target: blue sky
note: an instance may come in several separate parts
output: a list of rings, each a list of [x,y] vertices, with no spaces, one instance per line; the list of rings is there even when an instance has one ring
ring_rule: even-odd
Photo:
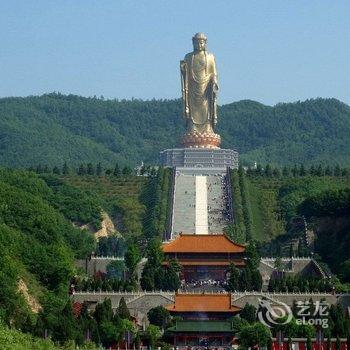
[[[279,0],[241,1],[160,1],[156,0],[142,1],[38,0],[8,1],[0,0],[0,96],[24,96],[56,91],[87,96],[103,96],[107,98],[175,98],[180,96],[179,60],[192,49],[191,38],[195,32],[202,31],[208,35],[208,49],[215,54],[219,73],[220,92],[219,103],[228,103],[243,99],[251,99],[267,104],[300,100],[317,97],[334,97],[350,104],[350,1]]]

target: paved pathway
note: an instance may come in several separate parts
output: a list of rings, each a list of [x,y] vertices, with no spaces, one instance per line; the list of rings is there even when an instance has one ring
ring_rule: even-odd
[[[207,176],[196,176],[195,184],[196,188],[195,193],[195,234],[208,234],[208,205],[207,182]]]
[[[222,233],[227,223],[227,219],[225,216],[227,203],[226,184],[224,174],[208,174],[204,175],[186,174],[176,174],[175,182],[174,201],[173,209],[172,232],[171,236],[174,240],[180,233],[189,234],[199,234]]]

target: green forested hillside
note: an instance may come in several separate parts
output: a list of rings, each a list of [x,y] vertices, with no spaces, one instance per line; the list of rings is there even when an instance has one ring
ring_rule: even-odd
[[[95,246],[94,238],[87,232],[75,228],[62,213],[69,212],[68,206],[62,203],[65,194],[57,194],[47,186],[45,182],[33,173],[0,169],[0,316],[1,320],[14,327],[42,336],[45,328],[51,330],[54,339],[62,339],[62,323],[70,321],[68,294],[69,281],[75,271],[74,262],[75,258],[81,258],[90,253]],[[60,209],[56,209],[51,203],[61,201]],[[71,210],[76,212],[80,209],[70,205]],[[89,197],[81,200],[91,203]],[[61,321],[56,315],[62,315]],[[27,294],[22,291],[28,288]],[[86,220],[92,219],[87,215]],[[76,332],[72,327],[71,332]]]
[[[268,165],[263,169],[249,169],[245,172],[241,166],[238,170],[231,171],[233,198],[233,207],[235,215],[235,224],[231,233],[234,239],[243,242],[252,239],[267,242],[273,240],[278,236],[285,234],[291,227],[291,221],[302,214],[309,217],[316,216],[314,211],[312,215],[304,211],[299,208],[306,200],[306,204],[314,196],[320,195],[325,191],[335,191],[350,188],[350,179],[348,169],[333,171],[332,167],[326,167],[327,172],[321,167],[308,169],[303,166],[290,168],[286,167],[282,170]],[[321,216],[331,215],[331,212],[325,213],[325,209],[319,211]],[[307,208],[311,211],[312,204]],[[342,206],[336,209],[340,210]]]
[[[262,256],[308,256],[312,254],[322,264],[326,263],[332,272],[336,274],[343,282],[350,283],[350,178],[348,169],[315,167],[305,168],[304,166],[279,169],[267,165],[264,169],[260,167],[244,171],[242,167],[231,172],[233,198],[234,224],[227,226],[226,231],[234,240],[243,243],[253,239],[260,242]]]
[[[181,117],[181,100],[120,101],[86,98],[72,95],[48,94],[44,96],[20,98],[0,98],[0,165],[29,167],[40,164],[52,166],[66,163],[76,166],[83,162],[112,164],[117,161],[123,164],[135,165],[142,160],[153,164],[157,163],[159,151],[163,149],[176,146],[184,127]],[[316,99],[303,102],[280,104],[273,107],[263,105],[253,101],[241,101],[219,107],[218,131],[222,136],[222,147],[238,148],[243,161],[250,163],[256,161],[259,163],[290,164],[306,162],[350,165],[350,107],[334,99]]]
[[[74,350],[76,347],[74,341],[68,341],[61,345],[56,344],[50,339],[43,339],[39,337],[34,337],[30,334],[26,334],[14,329],[8,328],[5,324],[0,323],[0,344],[2,350]],[[99,350],[93,343],[89,342],[79,347],[80,350]]]
[[[242,101],[223,106],[220,110],[222,118],[218,128],[223,137],[223,146],[228,147],[234,144],[242,155],[243,160],[251,162],[281,164],[298,164],[306,162],[329,164],[339,163],[344,164],[349,164],[348,156],[350,149],[349,135],[350,121],[350,107],[335,99],[319,99],[302,102],[277,104],[274,108],[250,101]]]
[[[107,212],[113,220],[118,231],[127,240],[141,243],[148,239],[156,237],[162,238],[166,228],[168,209],[168,193],[170,188],[171,170],[160,167],[154,174],[149,176],[121,175],[100,175],[102,176],[69,174],[56,177],[56,181],[60,181],[73,188],[82,190],[86,197],[88,192],[97,199],[103,210]],[[83,208],[80,204],[79,208]]]
[[[108,337],[95,328],[96,323],[85,311],[78,317],[74,316],[68,292],[72,282],[79,272],[75,266],[75,260],[85,258],[94,251],[102,251],[109,243],[111,254],[116,254],[112,247],[124,250],[125,240],[128,245],[138,243],[144,248],[151,239],[161,237],[166,229],[171,170],[161,168],[154,170],[146,177],[130,175],[75,175],[37,174],[27,171],[0,168],[0,345],[6,338],[9,343],[8,349],[54,349],[53,343],[40,340],[45,332],[54,341],[62,344],[69,340],[82,346],[87,329],[93,330],[94,341],[104,343]],[[117,217],[124,224],[119,232],[124,236],[114,235],[104,240],[104,247],[96,241],[91,233],[84,229],[77,228],[76,224],[89,226],[96,230],[101,227],[102,209]],[[126,332],[121,328],[113,328],[111,332],[119,339]],[[124,325],[117,316],[113,327]],[[56,347],[61,349],[76,348],[72,346]],[[93,349],[92,344],[80,349]],[[22,334],[13,329],[18,329],[28,334]],[[119,288],[125,288],[117,280]],[[86,276],[82,274],[84,281]]]
[[[343,281],[350,283],[350,187],[337,189],[330,189],[311,195],[300,205],[299,210],[312,224],[316,233],[315,250],[330,267],[341,277]]]
[[[155,237],[161,237],[166,228],[168,205],[167,201],[171,180],[171,170],[159,168],[157,172],[152,170],[147,177],[106,173],[98,175],[54,174],[36,174],[31,171],[0,169],[0,341],[6,338],[13,347],[21,343],[26,344],[18,349],[29,348],[33,343],[33,348],[54,349],[52,343],[40,340],[47,329],[51,339],[62,344],[69,339],[80,345],[84,343],[84,335],[87,329],[93,329],[93,339],[97,341],[101,335],[107,340],[107,334],[98,333],[104,329],[104,324],[94,320],[85,312],[78,318],[74,317],[68,294],[68,288],[75,274],[74,259],[84,257],[97,247],[91,234],[74,227],[72,222],[100,228],[101,208],[121,219],[124,225],[120,232],[126,238],[128,249],[138,242],[142,248]],[[298,242],[305,233],[293,231],[292,218],[305,216],[310,228],[315,228],[315,257],[319,256],[343,282],[350,282],[349,217],[350,179],[348,169],[337,167],[296,167],[279,169],[267,165],[264,169],[260,167],[246,171],[242,168],[231,172],[234,194],[235,224],[228,226],[228,232],[233,239],[243,242],[257,239],[268,248],[264,251],[276,256],[289,254],[302,255],[311,251],[299,249]],[[107,322],[116,337],[125,334],[124,328],[114,328],[123,324],[113,319]],[[279,244],[271,244],[284,237],[289,238],[287,249],[274,249]],[[339,283],[337,290],[348,287]],[[113,236],[114,244],[122,238]],[[29,334],[18,333],[14,328]],[[292,245],[293,239],[297,240],[296,245]],[[117,283],[115,288],[122,288]]]

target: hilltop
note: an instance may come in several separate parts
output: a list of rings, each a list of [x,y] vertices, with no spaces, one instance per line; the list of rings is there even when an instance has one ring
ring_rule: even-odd
[[[53,93],[40,96],[5,98],[0,99],[0,164],[13,167],[27,167],[42,164],[52,166],[57,165],[61,166],[66,160],[68,164],[75,166],[83,162],[110,164],[114,162],[134,166],[142,160],[151,164],[157,164],[160,150],[176,146],[184,127],[181,117],[181,100],[153,100],[149,101],[135,100],[108,100]],[[301,102],[277,104],[273,107],[247,100],[220,106],[218,130],[222,137],[222,148],[235,148],[240,152],[242,161],[248,164],[255,162],[278,164],[315,163],[350,165],[350,107],[335,99],[323,99],[319,98]]]

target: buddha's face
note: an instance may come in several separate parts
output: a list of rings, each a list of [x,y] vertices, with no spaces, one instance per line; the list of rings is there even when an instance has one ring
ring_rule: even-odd
[[[205,51],[206,47],[206,40],[204,39],[194,39],[193,42],[193,46],[195,51]]]

